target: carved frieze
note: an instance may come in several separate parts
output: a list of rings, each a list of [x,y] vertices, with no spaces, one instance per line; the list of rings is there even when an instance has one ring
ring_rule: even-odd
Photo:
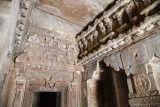
[[[23,68],[33,70],[37,69],[35,70],[49,71],[63,71],[74,72],[75,70],[70,68],[62,67],[51,66],[39,65],[32,64],[26,63],[28,64],[23,63],[19,66],[23,66]],[[22,70],[18,72],[23,72],[24,70],[23,71],[21,67],[20,69]],[[18,66],[18,64],[14,64],[17,66]],[[18,68],[20,67],[15,67]],[[77,71],[79,70],[78,68]],[[26,73],[26,70],[25,71]]]
[[[82,31],[77,37],[77,42],[82,41],[88,42],[87,43],[87,48],[84,49],[83,52],[80,52],[79,56],[79,63],[85,64],[92,61],[97,58],[103,56],[104,54],[108,54],[108,55],[133,43],[134,42],[138,41],[143,38],[147,36],[141,36],[147,34],[147,32],[153,31],[153,29],[157,29],[159,27],[160,15],[159,9],[160,5],[160,1],[154,1],[154,0],[150,2],[150,0],[141,1],[139,0],[134,1],[130,0],[123,0],[121,1],[117,1],[110,9],[105,11],[101,17],[95,20],[93,24],[89,25],[87,30],[86,31]],[[92,34],[95,30],[97,35],[92,38],[91,34],[92,36],[96,34]],[[121,38],[117,38],[122,34],[125,35]],[[88,38],[88,40],[84,40],[84,38]],[[91,41],[93,42],[95,43],[91,43]],[[84,54],[80,54],[82,53],[86,53]],[[97,39],[93,38],[96,37]]]
[[[28,0],[21,0],[20,4],[19,17],[18,22],[17,20],[17,25],[15,33],[15,39],[14,52],[14,56],[15,56],[19,53],[20,53],[21,50],[19,49],[21,49],[22,41],[24,38],[25,33],[27,24],[28,22],[29,17],[31,8],[33,3],[33,1],[31,0],[32,1]]]
[[[154,90],[156,91],[150,91],[143,93],[129,93],[128,97],[129,95],[129,99],[130,98],[142,97],[155,96],[160,96],[160,91],[158,90]]]
[[[160,96],[154,96],[152,97],[145,97],[137,98],[133,98],[129,100],[129,105],[130,103],[131,107],[159,107],[160,105]]]

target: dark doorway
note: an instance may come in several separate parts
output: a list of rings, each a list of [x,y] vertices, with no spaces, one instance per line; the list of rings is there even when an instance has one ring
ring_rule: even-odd
[[[33,103],[32,107],[61,107],[61,92],[34,92],[34,96]]]
[[[129,94],[128,90],[127,81],[127,77],[124,70],[121,69],[120,71],[116,71],[111,67],[107,67],[105,63],[103,62],[101,62],[100,65],[103,71],[101,75],[101,79],[98,81],[97,82],[98,100],[97,98],[99,106],[97,107],[130,107],[128,101],[128,92]]]

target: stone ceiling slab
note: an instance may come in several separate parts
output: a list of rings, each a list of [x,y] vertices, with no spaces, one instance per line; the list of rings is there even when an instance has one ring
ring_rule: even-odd
[[[115,1],[116,0],[97,0],[98,3],[104,7],[104,9],[111,3]]]
[[[34,25],[47,29],[48,29],[52,31],[54,30],[61,31],[62,31],[67,34],[72,35],[76,35],[76,33],[80,31],[83,28],[79,26],[68,21],[56,16],[54,16],[43,11],[36,9],[34,9],[33,12],[32,17],[31,15],[33,24]]]
[[[108,6],[108,4],[112,3],[115,0],[39,0],[37,4],[36,5],[36,11],[35,9],[32,16],[33,18],[31,19],[37,19],[34,21],[33,22],[46,28],[51,30],[52,29],[64,32],[65,33],[69,33],[75,37],[82,29],[84,27],[91,21]],[[42,18],[39,18],[40,17]]]
[[[95,16],[103,10],[103,7],[97,4],[97,7],[90,4],[83,0],[41,0],[41,2],[37,4],[37,8],[41,10],[45,11],[51,14],[61,17],[74,23],[80,26],[84,26],[90,22]],[[99,8],[100,7],[102,8]]]

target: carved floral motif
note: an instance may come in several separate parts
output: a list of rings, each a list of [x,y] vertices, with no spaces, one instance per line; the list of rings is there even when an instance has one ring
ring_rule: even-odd
[[[150,91],[151,87],[151,83],[148,77],[143,74],[138,74],[140,75],[136,75],[132,78],[134,79],[135,86],[137,93],[145,93],[149,91]]]

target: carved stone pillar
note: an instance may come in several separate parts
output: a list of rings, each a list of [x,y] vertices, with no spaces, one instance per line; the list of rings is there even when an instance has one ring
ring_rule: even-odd
[[[98,107],[97,96],[96,84],[97,80],[95,79],[89,79],[87,82],[88,96],[88,107]]]
[[[24,94],[25,86],[26,82],[25,79],[20,79],[22,80],[17,80],[16,83],[16,92],[14,102],[14,107],[22,107]]]
[[[100,78],[100,73],[101,71],[99,69],[99,62],[97,62],[97,67],[95,71],[93,73],[92,78],[87,81],[87,85],[88,97],[88,107],[98,107],[98,99],[96,98],[98,98],[97,94],[98,96],[97,86],[97,82]]]
[[[155,80],[157,88],[158,91],[159,89],[159,95],[160,93],[160,57],[158,54],[158,57],[153,57],[151,61],[150,62],[151,68],[152,66],[153,73]]]

